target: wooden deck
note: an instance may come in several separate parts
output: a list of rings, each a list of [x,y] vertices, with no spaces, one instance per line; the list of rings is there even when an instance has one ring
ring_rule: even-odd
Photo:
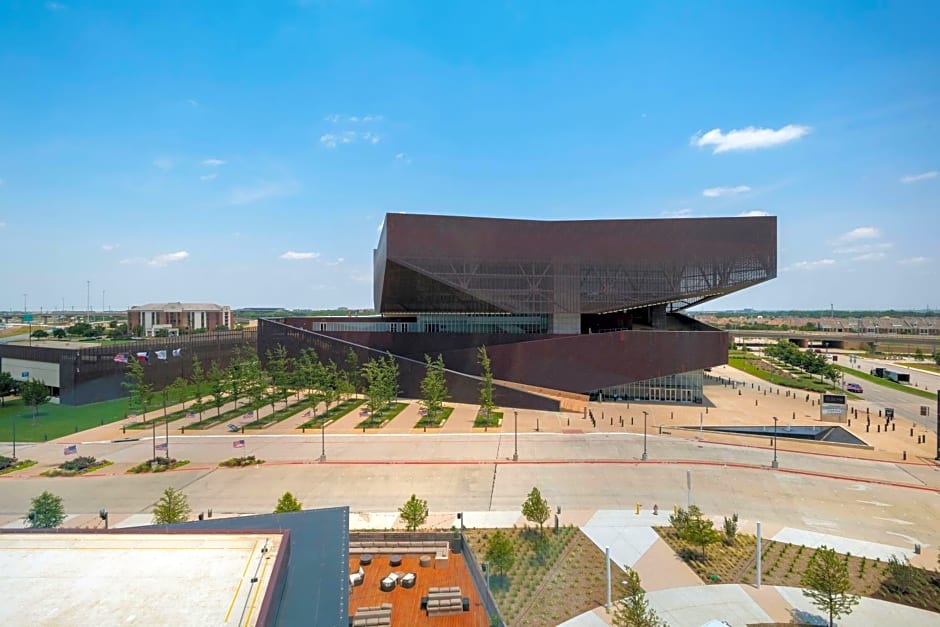
[[[359,607],[377,606],[383,603],[392,603],[392,625],[406,627],[488,627],[490,622],[461,554],[450,553],[447,567],[435,568],[433,564],[429,567],[421,568],[418,563],[419,555],[403,555],[401,566],[389,567],[389,555],[375,554],[371,564],[363,567],[365,577],[363,584],[351,588],[349,607],[351,617]],[[421,597],[426,596],[429,587],[460,586],[462,596],[470,598],[470,611],[451,615],[428,618],[425,611],[420,608]],[[408,590],[399,586],[389,592],[383,592],[380,588],[380,581],[393,571],[417,574],[416,585]],[[358,572],[360,556],[350,556],[349,565],[350,573]]]

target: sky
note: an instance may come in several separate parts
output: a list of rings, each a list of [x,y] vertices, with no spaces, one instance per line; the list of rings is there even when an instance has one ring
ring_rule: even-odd
[[[678,2],[401,1],[129,2],[0,0],[0,310],[30,309],[73,308],[118,309],[147,302],[184,301],[297,308],[372,307],[372,253],[386,211],[559,220],[778,215],[778,279],[708,303],[707,309],[940,308],[940,248],[940,2]]]

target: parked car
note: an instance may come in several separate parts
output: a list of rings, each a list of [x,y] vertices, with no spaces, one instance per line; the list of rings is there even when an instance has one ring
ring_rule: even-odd
[[[863,389],[861,385],[856,383],[846,383],[846,391],[854,393],[863,393]]]

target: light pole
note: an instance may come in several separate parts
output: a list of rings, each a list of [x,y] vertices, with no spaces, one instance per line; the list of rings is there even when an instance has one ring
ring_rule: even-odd
[[[320,462],[326,462],[325,443],[325,421],[321,425],[321,455],[319,459]]]
[[[642,460],[646,461],[648,457],[647,452],[647,418],[648,412],[644,410],[643,412],[644,418],[644,434],[643,443],[644,447],[643,449]]]
[[[16,458],[16,430],[15,426],[16,422],[15,423],[16,418],[14,414],[11,420],[12,420],[12,425],[13,447],[12,456],[15,461]]]
[[[513,461],[518,461],[518,411],[514,410],[514,448]]]
[[[772,462],[772,468],[778,468],[777,451],[777,427],[778,417],[774,416],[773,418],[774,422],[774,434],[773,438],[774,454]]]

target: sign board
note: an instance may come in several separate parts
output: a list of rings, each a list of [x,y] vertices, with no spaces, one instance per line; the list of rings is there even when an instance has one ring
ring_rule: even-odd
[[[27,380],[29,379],[29,371],[22,371],[20,376],[21,376],[22,379]]]
[[[820,419],[825,421],[842,422],[847,422],[848,407],[846,401],[846,396],[842,394],[823,393],[820,398]]]
[[[24,314],[22,317],[22,321],[25,322],[29,322],[33,321],[33,315],[31,314]]]
[[[894,417],[894,409],[892,408],[886,408],[884,412],[885,417],[891,419],[895,418]]]

